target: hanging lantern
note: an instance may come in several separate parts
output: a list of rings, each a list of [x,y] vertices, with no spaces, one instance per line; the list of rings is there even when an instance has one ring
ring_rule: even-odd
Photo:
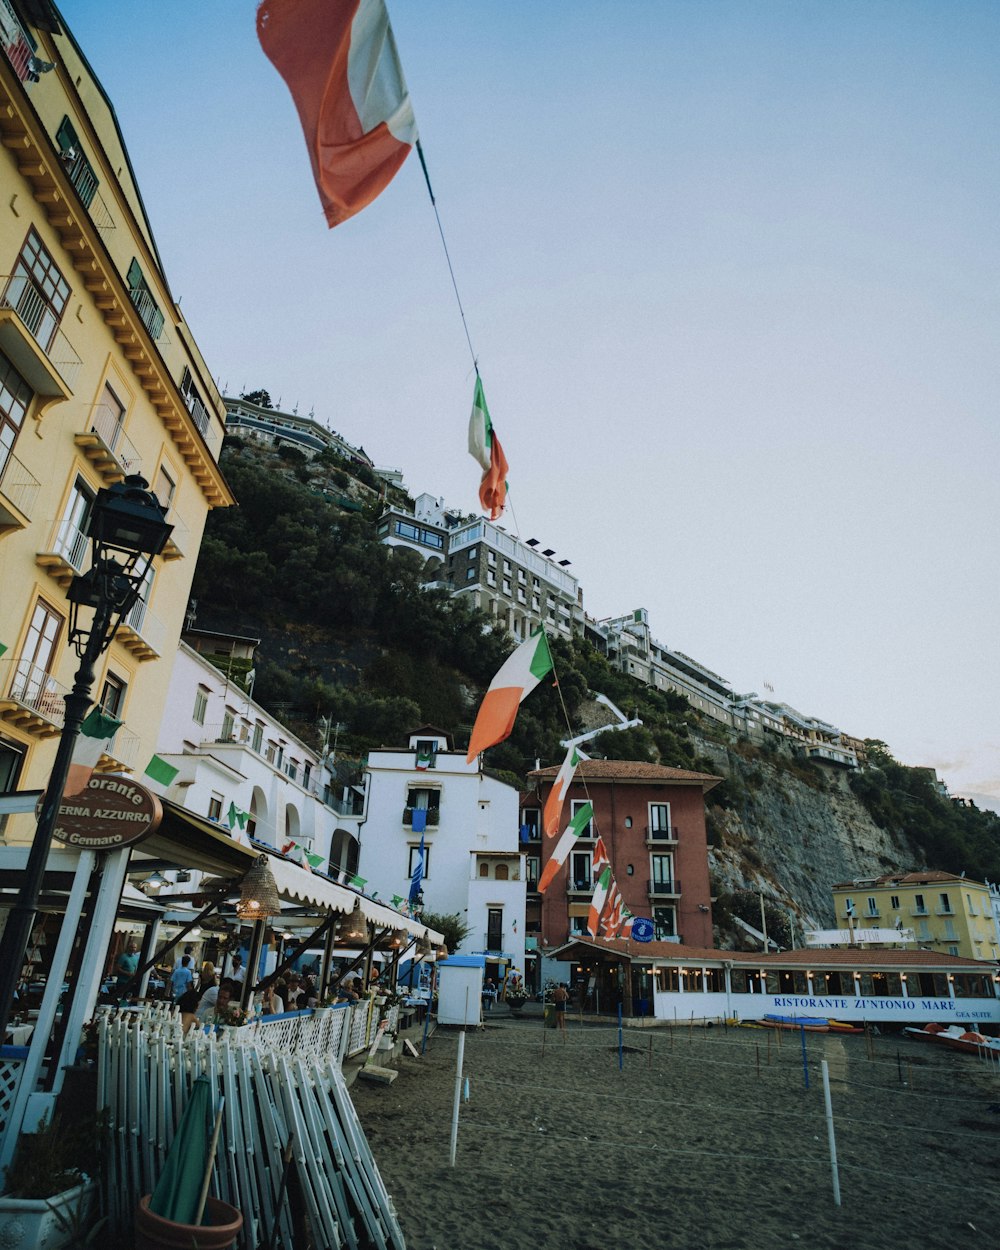
[[[436,958],[439,960],[446,960],[449,956],[449,950],[446,944],[442,943],[439,947],[436,948]]]
[[[353,946],[367,946],[369,939],[369,926],[361,910],[360,903],[356,902],[350,916],[341,923],[338,935],[341,944]]]
[[[275,879],[267,864],[267,856],[261,855],[254,862],[243,878],[240,887],[241,897],[236,906],[237,915],[243,920],[250,921],[262,920],[268,917],[280,914],[280,903]]]
[[[430,942],[428,931],[425,929],[424,933],[418,939],[416,946],[416,955],[421,958],[426,958],[431,955],[433,949]]]

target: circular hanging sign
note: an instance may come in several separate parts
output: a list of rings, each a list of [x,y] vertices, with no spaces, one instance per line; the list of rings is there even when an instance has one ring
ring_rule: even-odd
[[[632,924],[631,936],[634,940],[640,942],[649,942],[653,940],[654,934],[654,925],[651,919],[639,917],[634,917]]]
[[[83,850],[113,850],[130,846],[142,840],[158,828],[163,812],[159,797],[127,777],[109,774],[94,774],[81,793],[62,799],[52,837],[65,844]],[[36,815],[40,810],[43,799],[39,800]]]

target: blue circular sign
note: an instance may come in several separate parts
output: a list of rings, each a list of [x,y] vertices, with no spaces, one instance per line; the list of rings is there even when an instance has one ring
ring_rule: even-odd
[[[654,934],[654,928],[653,921],[648,918],[635,917],[632,922],[631,936],[635,940],[641,942],[649,942],[653,940]]]

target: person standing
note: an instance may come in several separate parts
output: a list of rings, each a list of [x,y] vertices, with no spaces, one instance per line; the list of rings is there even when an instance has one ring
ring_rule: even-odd
[[[119,955],[115,965],[117,979],[116,986],[120,995],[131,982],[134,975],[138,968],[138,951],[134,940],[129,938],[124,949]]]
[[[560,983],[553,992],[553,1003],[556,1016],[556,1021],[558,1029],[565,1035],[566,1029],[565,1017],[567,1004],[569,997],[568,989],[564,983]]]
[[[174,1002],[178,1002],[185,993],[193,987],[194,976],[192,968],[191,956],[185,955],[181,959],[180,964],[172,971],[170,979],[171,995]]]
[[[241,955],[237,953],[233,957],[231,970],[228,978],[234,981],[241,986],[245,981],[246,975],[246,968],[244,967]]]

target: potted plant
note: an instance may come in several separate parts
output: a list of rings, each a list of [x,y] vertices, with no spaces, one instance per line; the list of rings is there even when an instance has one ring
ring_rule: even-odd
[[[35,1132],[22,1135],[12,1165],[7,1168],[5,1192],[0,1198],[0,1224],[6,1229],[20,1228],[20,1238],[14,1244],[44,1247],[49,1250],[85,1244],[95,1211],[96,1185],[82,1170],[80,1162],[88,1149],[92,1158],[95,1134],[80,1126],[75,1129],[66,1128],[56,1115],[50,1120],[46,1112]]]
[[[512,1016],[519,1017],[527,1000],[527,996],[522,987],[507,990],[506,1000]]]

